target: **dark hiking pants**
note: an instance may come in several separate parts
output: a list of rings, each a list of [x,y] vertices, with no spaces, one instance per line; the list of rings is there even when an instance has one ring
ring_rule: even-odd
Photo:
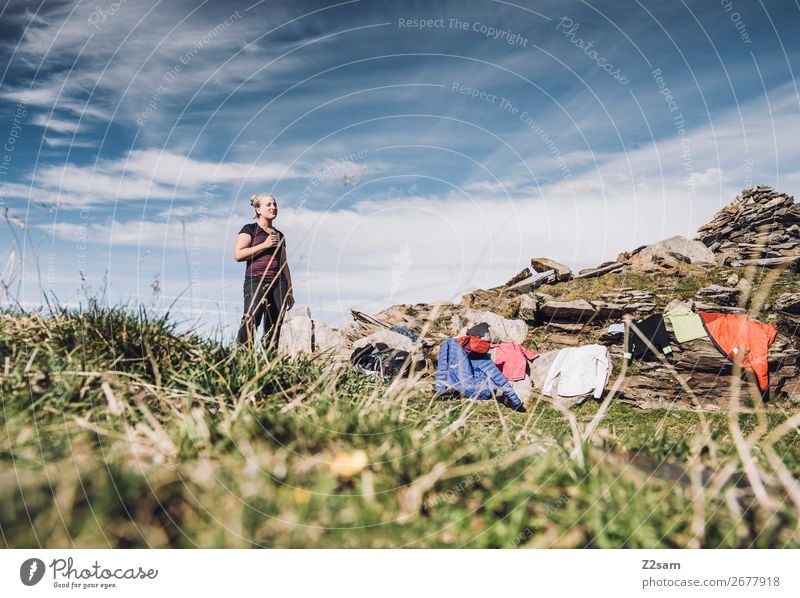
[[[273,347],[277,349],[281,325],[286,309],[286,300],[288,292],[288,286],[284,277],[280,275],[274,279],[264,279],[259,276],[246,276],[243,284],[244,298],[244,311],[237,337],[238,344],[252,344],[254,340],[256,331],[263,318],[264,326],[264,334],[262,341],[265,347]]]

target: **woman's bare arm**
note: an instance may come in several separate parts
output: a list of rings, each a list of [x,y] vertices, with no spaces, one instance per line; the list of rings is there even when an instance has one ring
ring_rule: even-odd
[[[245,261],[267,249],[273,246],[272,236],[268,236],[266,240],[260,244],[252,247],[250,245],[252,239],[250,234],[245,233],[241,233],[237,236],[234,254],[234,259],[238,262]]]

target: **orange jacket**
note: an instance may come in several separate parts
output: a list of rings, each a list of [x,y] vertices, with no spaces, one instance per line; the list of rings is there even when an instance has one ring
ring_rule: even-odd
[[[774,341],[778,331],[774,326],[749,319],[748,315],[727,314],[698,311],[709,336],[720,351],[735,363],[740,363],[742,368],[749,368],[755,373],[759,387],[763,393],[769,386],[768,353],[769,348]]]

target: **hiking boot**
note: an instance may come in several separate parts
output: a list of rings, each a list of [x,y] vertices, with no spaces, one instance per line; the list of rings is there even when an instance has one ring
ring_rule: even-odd
[[[501,402],[504,406],[514,411],[519,412],[523,412],[523,413],[527,411],[522,402],[516,405],[512,404],[509,398],[504,395]]]

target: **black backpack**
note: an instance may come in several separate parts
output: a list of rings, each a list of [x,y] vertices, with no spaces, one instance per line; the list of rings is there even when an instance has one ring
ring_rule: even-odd
[[[364,372],[379,378],[384,381],[388,381],[399,375],[407,375],[410,370],[409,352],[391,348],[384,343],[367,344],[353,351],[350,360],[357,368]]]

